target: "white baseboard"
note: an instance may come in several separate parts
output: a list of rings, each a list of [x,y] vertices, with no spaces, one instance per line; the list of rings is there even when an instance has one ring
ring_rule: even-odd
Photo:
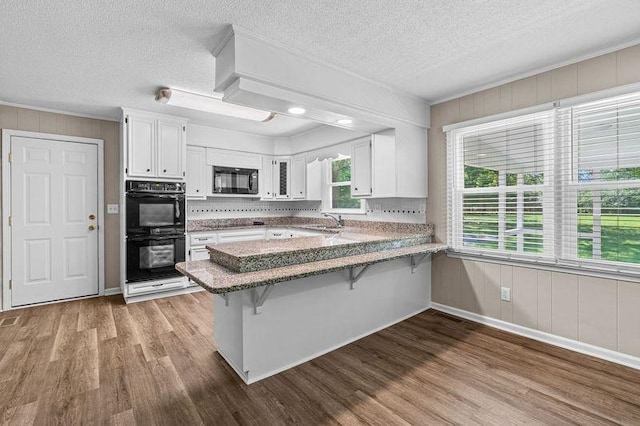
[[[596,346],[548,333],[532,329],[500,320],[433,302],[431,303],[432,309],[463,318],[468,320],[539,341],[587,355],[609,361],[629,367],[640,370],[640,358],[630,355]]]
[[[251,377],[251,372],[240,372],[233,363],[229,362],[231,366],[241,377],[246,384],[251,384],[269,377],[299,365],[314,359],[328,353],[389,327],[421,313],[431,308],[431,304],[427,304],[426,306],[404,316],[366,332],[349,339],[345,341],[293,362],[287,365],[282,367],[257,376]],[[223,353],[219,351],[225,360],[230,361]]]
[[[104,291],[104,296],[111,296],[115,295],[122,294],[122,291],[120,287],[115,287],[117,288],[106,288]]]

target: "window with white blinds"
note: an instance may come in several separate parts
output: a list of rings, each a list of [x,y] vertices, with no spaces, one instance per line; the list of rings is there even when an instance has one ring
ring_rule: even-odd
[[[633,94],[570,107],[557,109],[558,144],[564,149],[563,183],[561,198],[563,223],[562,258],[583,263],[601,263],[620,262],[640,265],[640,94]]]
[[[640,272],[640,92],[567,107],[557,107],[544,112],[451,130],[447,134],[448,154],[448,182],[449,244],[455,251],[523,258],[533,258],[571,265]]]
[[[553,256],[554,246],[554,131],[553,112],[549,111],[480,125],[452,131],[449,136],[450,206],[450,241],[453,248],[462,251],[487,251],[518,255]]]

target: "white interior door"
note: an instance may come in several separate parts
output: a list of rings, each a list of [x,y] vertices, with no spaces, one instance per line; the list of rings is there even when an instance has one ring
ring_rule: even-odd
[[[11,140],[12,159],[11,166],[11,277],[12,281],[11,304],[17,306],[69,298],[99,294],[98,268],[99,240],[97,228],[98,213],[98,145],[13,136]]]

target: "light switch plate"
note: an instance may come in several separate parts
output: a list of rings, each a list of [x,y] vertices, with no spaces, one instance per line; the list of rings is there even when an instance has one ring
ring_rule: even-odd
[[[119,212],[119,205],[117,204],[107,204],[107,214],[118,214]]]

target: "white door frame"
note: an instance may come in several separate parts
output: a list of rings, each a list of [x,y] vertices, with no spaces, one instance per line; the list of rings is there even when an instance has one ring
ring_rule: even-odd
[[[98,154],[98,213],[98,254],[98,296],[104,295],[104,217],[105,213],[104,206],[104,141],[100,139],[78,137],[54,134],[24,131],[3,129],[2,134],[2,253],[2,310],[11,310],[11,291],[8,286],[12,275],[11,266],[11,228],[8,223],[11,210],[11,173],[9,157],[10,151],[10,141],[13,136],[32,138],[45,139],[62,142],[72,142],[97,145]],[[52,302],[43,302],[47,304]]]

